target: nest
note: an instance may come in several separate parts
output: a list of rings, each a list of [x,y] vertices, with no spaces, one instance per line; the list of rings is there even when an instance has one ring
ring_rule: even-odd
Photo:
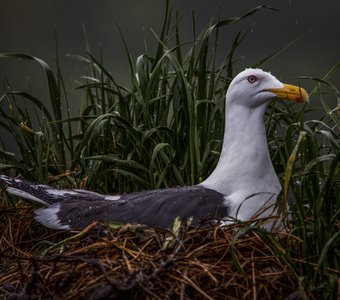
[[[297,278],[270,241],[284,242],[282,236],[236,225],[225,227],[217,225],[204,224],[194,228],[181,225],[180,230],[174,234],[172,230],[162,230],[139,225],[125,225],[115,229],[108,224],[95,223],[80,232],[55,232],[42,227],[33,220],[33,206],[23,206],[12,210],[8,209],[1,217],[2,238],[0,245],[0,294],[9,299],[25,298],[42,299],[251,299],[281,299],[293,294],[297,287]]]

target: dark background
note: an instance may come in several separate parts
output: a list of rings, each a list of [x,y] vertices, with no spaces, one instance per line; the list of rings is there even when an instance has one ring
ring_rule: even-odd
[[[74,90],[81,76],[85,74],[87,66],[67,56],[68,53],[86,55],[86,46],[83,29],[83,23],[86,28],[91,51],[98,57],[101,45],[104,56],[104,64],[121,84],[126,83],[128,78],[128,65],[116,23],[121,26],[134,60],[144,52],[144,39],[148,39],[150,46],[155,41],[150,29],[152,27],[159,34],[164,14],[165,1],[157,0],[127,0],[121,1],[93,0],[0,0],[0,52],[21,52],[40,57],[55,69],[55,31],[57,36],[62,69],[73,108],[79,107],[83,94]],[[193,10],[196,16],[197,32],[209,23],[211,18],[220,14],[222,18],[239,16],[258,5],[270,5],[280,11],[262,10],[244,21],[225,28],[221,31],[219,46],[221,57],[226,54],[232,40],[238,31],[252,28],[251,32],[237,52],[237,72],[285,45],[303,33],[308,34],[275,59],[265,64],[263,68],[270,71],[284,82],[298,83],[294,77],[303,75],[321,77],[339,61],[340,53],[340,0],[278,0],[264,1],[251,0],[235,1],[199,0],[173,0],[173,5],[179,12],[182,17],[181,22],[182,41],[192,40],[191,14]],[[6,77],[14,90],[28,90],[34,95],[43,99],[46,95],[46,82],[42,70],[38,64],[32,62],[0,59],[0,75],[1,81]],[[339,87],[340,71],[331,81]],[[312,82],[306,81],[300,83],[308,88],[313,86]],[[76,108],[72,115],[77,114]],[[0,89],[3,93],[3,84]]]

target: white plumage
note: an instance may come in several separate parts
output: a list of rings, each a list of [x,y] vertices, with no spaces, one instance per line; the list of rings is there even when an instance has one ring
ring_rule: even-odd
[[[97,220],[125,223],[143,223],[151,226],[170,227],[176,217],[187,218],[193,217],[193,224],[197,224],[203,219],[208,218],[226,220],[235,218],[244,221],[248,220],[258,214],[262,217],[271,216],[275,211],[274,206],[281,187],[270,158],[266,138],[264,122],[264,114],[268,104],[275,99],[287,99],[297,102],[308,102],[308,93],[302,88],[282,83],[269,73],[258,69],[246,69],[235,77],[229,87],[226,97],[226,121],[223,145],[220,158],[216,168],[206,180],[197,186],[146,191],[118,196],[102,195],[84,190],[60,190],[11,178],[4,176],[0,176],[0,181],[7,185],[8,192],[31,201],[47,204],[47,208],[38,209],[36,219],[41,223],[51,228],[60,229],[82,228]]]

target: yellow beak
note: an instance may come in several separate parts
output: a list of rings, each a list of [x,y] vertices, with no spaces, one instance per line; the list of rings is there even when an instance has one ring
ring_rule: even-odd
[[[308,94],[305,89],[302,88],[297,86],[286,84],[285,83],[283,88],[277,88],[267,90],[277,95],[277,98],[282,99],[289,99],[295,102],[302,103],[307,103],[309,102],[309,98]]]

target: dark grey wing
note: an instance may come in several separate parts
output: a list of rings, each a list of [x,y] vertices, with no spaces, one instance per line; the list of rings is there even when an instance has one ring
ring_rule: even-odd
[[[176,217],[185,218],[193,217],[193,224],[196,224],[203,219],[211,218],[218,219],[226,217],[228,212],[223,195],[215,191],[198,186],[145,191],[118,196],[106,196],[106,200],[99,201],[70,199],[63,200],[44,209],[38,209],[36,212],[36,220],[48,227],[58,229],[78,229],[83,228],[95,221],[107,221],[121,223],[137,223],[155,227],[170,228]]]
[[[42,204],[47,206],[60,201],[70,199],[79,201],[92,199],[90,201],[105,200],[106,196],[93,192],[85,190],[76,190],[58,189],[45,185],[29,182],[22,180],[9,177],[4,175],[0,175],[0,182],[6,186],[7,191],[11,194],[25,199],[30,201],[30,202]],[[106,197],[112,197],[111,195]]]

